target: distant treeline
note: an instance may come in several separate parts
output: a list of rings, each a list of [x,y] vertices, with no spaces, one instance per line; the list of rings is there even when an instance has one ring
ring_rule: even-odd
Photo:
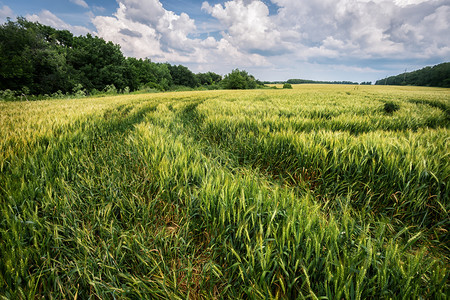
[[[20,16],[15,23],[10,20],[0,26],[0,92],[4,95],[14,97],[22,95],[35,95],[94,94],[105,91],[120,92],[130,92],[142,89],[164,91],[181,87],[215,89],[223,88],[228,89],[243,89],[255,88],[263,84],[245,71],[235,70],[223,78],[218,74],[211,72],[195,74],[186,67],[181,65],[172,65],[168,63],[155,63],[148,59],[125,58],[119,46],[95,36],[88,34],[84,36],[75,36],[67,30],[57,30],[51,27],[34,22],[30,22]]]
[[[450,87],[450,61],[445,63],[439,64],[432,67],[429,66],[416,71],[404,73],[394,76],[389,77],[376,81],[375,85],[406,85],[421,86],[444,87]]]
[[[301,79],[290,79],[286,81],[264,81],[264,84],[282,84],[286,83],[293,84],[344,84],[357,85],[360,83],[348,81],[320,81]],[[371,84],[371,82],[363,82],[360,84]]]
[[[286,83],[295,84],[346,84],[357,85],[360,83],[348,81],[318,81],[302,79],[290,79],[286,81],[288,82]]]

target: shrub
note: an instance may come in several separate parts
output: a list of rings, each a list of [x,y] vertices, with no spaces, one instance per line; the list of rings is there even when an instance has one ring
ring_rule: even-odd
[[[65,95],[63,94],[61,90],[58,90],[58,91],[52,94],[51,97],[56,99],[60,99],[64,98]]]
[[[149,82],[145,84],[143,89],[146,90],[151,90],[164,91],[165,89],[164,87],[159,84],[158,84],[154,82]]]
[[[3,91],[0,90],[0,99],[3,100],[15,100],[15,92],[10,90],[11,89],[7,89]]]
[[[208,85],[205,87],[209,90],[219,90],[221,88],[220,85],[213,83],[215,84]]]
[[[73,93],[75,97],[85,97],[86,95],[86,91],[84,89],[82,84],[78,83],[77,85],[76,83],[73,89]]]
[[[117,94],[117,90],[114,84],[110,84],[112,85],[106,85],[104,89],[104,92],[107,94]]]
[[[283,89],[292,89],[292,85],[288,83],[286,83],[283,85]]]

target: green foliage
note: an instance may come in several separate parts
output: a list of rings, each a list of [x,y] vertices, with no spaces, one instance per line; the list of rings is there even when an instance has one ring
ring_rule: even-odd
[[[149,88],[148,84],[152,83],[156,85],[155,87],[149,87],[151,88],[155,88],[162,91],[167,90],[173,84],[173,80],[171,75],[167,64],[161,64],[152,62],[148,59],[143,60],[134,58],[127,58],[127,63],[129,67],[130,71],[131,82],[132,82],[131,90],[134,90],[144,88]]]
[[[74,37],[73,47],[67,49],[67,59],[69,64],[73,67],[77,81],[89,90],[93,89],[102,90],[108,85],[114,84],[118,89],[122,89],[129,84],[123,76],[124,70],[126,65],[125,60],[119,46],[88,34],[86,37]]]
[[[113,85],[115,84],[113,84],[105,86],[104,91],[103,89],[104,93],[112,95],[117,94],[117,88]]]
[[[86,96],[86,90],[84,89],[82,84],[78,83],[77,85],[76,83],[73,89],[73,94],[77,97],[82,97]]]
[[[119,46],[95,36],[90,35],[74,37],[70,32],[31,22],[19,17],[16,22],[9,21],[0,26],[0,90],[11,90],[19,94],[50,95],[58,92],[71,93],[80,83],[84,88],[86,93],[95,94],[99,91],[103,91],[113,84],[118,92],[128,87],[130,91],[135,91],[145,87],[150,82],[156,85],[158,90],[167,91],[173,86],[184,86],[195,88],[200,85],[212,85],[220,82],[221,76],[211,72],[195,75],[185,66],[173,66],[169,64],[153,63],[148,59],[124,58]],[[9,101],[19,97],[8,97]],[[24,88],[28,89],[25,93]]]
[[[200,73],[196,74],[197,80],[197,81],[200,85],[204,85],[208,86],[209,85],[213,85],[219,83],[222,79],[223,78],[219,75],[215,73],[211,72],[206,72],[208,73]]]
[[[125,70],[124,58],[118,46],[91,35],[75,37],[68,31],[60,31],[38,23],[31,22],[19,17],[16,22],[10,21],[0,26],[0,89],[8,88],[14,90],[20,90],[27,86],[30,94],[50,94],[60,90],[64,93],[72,91],[77,84],[81,84],[88,90],[96,89],[101,91],[107,85],[112,84],[121,89],[128,85],[127,78],[124,78]]]
[[[226,75],[225,76],[221,82],[221,86],[222,85],[224,89],[254,89],[257,87],[257,83],[254,77],[243,70],[235,69],[230,73]]]
[[[27,21],[23,18],[18,18],[16,22],[9,21],[0,26],[0,89],[9,89],[19,91],[26,85],[33,93],[49,93],[54,86],[64,85],[60,78],[64,76],[65,69],[61,66],[64,64],[64,55],[56,51],[58,39],[52,39],[54,30],[49,27]]]
[[[221,89],[220,82],[219,84],[215,84],[207,85],[206,88],[208,90],[217,90]]]
[[[283,89],[292,89],[292,85],[290,83],[287,83],[283,84]]]
[[[177,66],[173,65],[167,64],[167,66],[170,72],[173,82],[174,85],[182,86],[186,86],[192,88],[198,87],[198,83],[197,78],[194,73],[187,68],[187,67],[180,65]]]
[[[376,81],[375,85],[405,85],[422,86],[445,87],[450,87],[450,61],[445,63],[439,64],[432,67],[427,67],[411,72],[401,74],[394,76],[389,77]]]
[[[148,83],[144,85],[144,90],[148,90],[153,89],[159,91],[164,91],[165,89],[160,85],[154,82],[150,82],[152,81],[148,82]]]
[[[61,92],[63,91],[59,90],[58,91],[52,94],[51,97],[51,98],[56,99],[62,99],[66,96]]]
[[[8,89],[4,90],[0,90],[0,99],[3,100],[9,101],[15,99],[16,95],[16,93],[15,92]]]

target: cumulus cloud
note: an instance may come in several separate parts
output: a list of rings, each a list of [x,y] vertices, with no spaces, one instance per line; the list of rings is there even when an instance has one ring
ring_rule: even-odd
[[[279,6],[277,15],[271,17],[273,23],[280,32],[294,30],[300,38],[295,44],[309,47],[312,56],[315,48],[318,55],[328,52],[324,50],[337,51],[340,57],[367,58],[390,57],[421,57],[425,53],[430,53],[442,54],[446,52],[446,47],[450,45],[448,34],[442,32],[449,29],[448,20],[450,1],[446,0],[425,1],[417,0],[392,1],[378,0],[325,0],[319,1],[297,0],[271,0]],[[233,0],[237,2],[242,0]]]
[[[81,7],[91,9],[84,15],[89,17],[96,30],[94,34],[120,45],[125,55],[143,58],[148,57],[154,61],[180,63],[188,66],[195,71],[212,71],[224,74],[237,67],[265,75],[267,79],[280,79],[281,73],[292,77],[303,70],[312,76],[319,73],[334,72],[340,81],[342,74],[373,74],[379,70],[394,68],[404,70],[406,60],[415,66],[442,62],[450,60],[450,0],[322,0],[318,1],[304,0],[207,0],[197,6],[198,12],[196,21],[185,13],[171,11],[165,8],[162,0],[116,0],[119,6],[112,16],[95,16],[105,11],[104,7],[89,6],[86,0],[69,0]],[[35,21],[61,29],[67,29],[78,35],[90,32],[86,27],[67,24],[48,10],[43,10],[39,13],[25,16],[28,20]],[[12,10],[6,5],[0,7],[0,21],[5,22],[7,17],[14,17]],[[196,4],[189,5],[191,11]]]
[[[118,32],[124,35],[126,35],[132,37],[142,38],[142,34],[139,32],[130,30],[126,28],[123,28]]]
[[[0,8],[0,23],[2,23],[6,22],[7,18],[13,18],[14,14],[13,12],[8,6],[4,5],[4,6]]]
[[[212,6],[207,2],[203,2],[202,9],[210,14],[220,22],[226,29],[222,32],[223,38],[230,42],[230,44],[250,53],[261,53],[263,54],[278,53],[285,48],[289,48],[289,43],[285,43],[282,38],[282,34],[279,32],[277,27],[269,16],[269,9],[263,2],[258,1],[245,2],[242,0],[236,1],[227,1],[224,5],[218,4]]]
[[[88,8],[90,6],[83,0],[70,0],[71,2],[84,8]]]
[[[192,38],[197,29],[194,21],[185,13],[177,14],[172,11],[166,10],[158,0],[143,1],[135,0],[119,0],[119,7],[113,17],[98,16],[92,19],[98,35],[106,39],[119,44],[126,55],[144,58],[148,57],[155,61],[168,61],[176,63],[195,64],[206,66],[217,72],[227,72],[230,67],[256,65],[254,64],[268,65],[267,60],[261,55],[248,53],[224,38],[219,40],[209,37],[204,39]],[[220,65],[216,62],[220,56]]]
[[[82,26],[73,26],[66,23],[48,10],[42,10],[39,14],[27,15],[24,17],[28,20],[33,22],[37,22],[62,30],[68,30],[77,35],[83,35],[88,33],[91,31],[87,28]]]
[[[96,16],[92,21],[97,29],[97,34],[105,39],[121,45],[122,49],[127,55],[139,57],[145,57],[149,56],[153,57],[157,57],[162,55],[161,47],[158,38],[158,34],[155,29],[147,25],[131,20],[126,17],[126,8],[124,4],[120,2],[120,6],[116,13],[113,17]],[[130,31],[134,33],[133,35],[128,34]]]
[[[418,4],[429,1],[430,0],[397,0],[393,1],[399,6],[403,6],[402,7],[410,5]]]
[[[201,7],[202,12],[210,17],[206,23],[202,19],[202,28],[213,28],[220,31],[220,35],[199,38],[204,30],[200,31],[191,17],[185,13],[176,13],[165,9],[160,0],[117,0],[119,7],[113,16],[97,16],[92,19],[98,35],[121,45],[125,55],[140,57],[149,57],[154,60],[184,63],[194,66],[212,67],[211,70],[228,67],[249,67],[274,66],[280,64],[290,67],[301,63],[332,62],[334,66],[348,65],[355,70],[367,70],[361,64],[387,58],[391,60],[417,59],[442,61],[450,58],[450,43],[449,30],[450,0],[323,0],[319,1],[301,0],[271,0],[270,10],[267,0],[231,0],[211,3],[205,0]]]

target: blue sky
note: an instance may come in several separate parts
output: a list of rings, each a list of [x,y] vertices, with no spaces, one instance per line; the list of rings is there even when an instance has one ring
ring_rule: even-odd
[[[261,80],[285,80],[291,78],[327,80],[374,81],[383,77],[401,73],[406,69],[410,71],[429,65],[450,61],[450,0],[243,0],[76,0],[0,0],[0,21],[19,16],[61,29],[68,29],[77,35],[91,33],[120,45],[125,56],[147,57],[154,61],[185,65],[195,72],[213,71],[223,75],[235,68],[247,70]]]

